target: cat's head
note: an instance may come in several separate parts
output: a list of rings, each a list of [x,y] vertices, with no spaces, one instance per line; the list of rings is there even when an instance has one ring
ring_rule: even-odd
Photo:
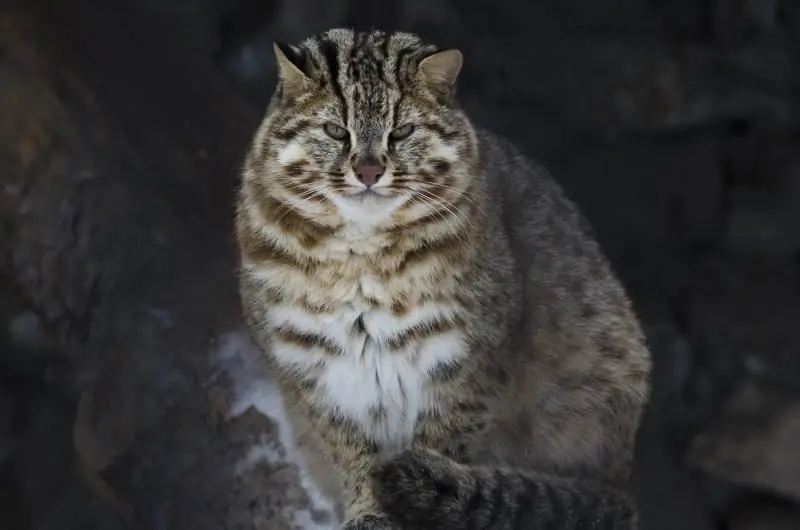
[[[276,44],[274,48],[278,67],[279,84],[254,145],[254,153],[273,194],[307,216],[320,211],[321,203],[334,208],[345,221],[366,222],[386,220],[399,211],[407,219],[419,219],[452,206],[469,188],[477,153],[474,129],[454,100],[455,85],[462,66],[462,55],[457,49],[439,50],[406,33],[362,32],[335,28],[308,39],[297,46]]]

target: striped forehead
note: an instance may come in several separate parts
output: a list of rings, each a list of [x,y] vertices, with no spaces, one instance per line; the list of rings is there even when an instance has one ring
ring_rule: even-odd
[[[409,59],[423,47],[417,37],[406,33],[364,32],[355,32],[351,30],[337,29],[323,33],[304,42],[302,46],[309,50],[331,89],[353,115],[360,117],[387,118],[391,111],[390,107],[399,99]]]
[[[355,32],[351,30],[335,29],[308,39],[302,46],[309,48],[327,74],[333,74],[342,85],[355,84],[362,85],[379,84],[398,85],[404,72],[398,63],[402,63],[404,58],[422,48],[422,44],[418,38],[412,35],[403,33],[369,32]]]

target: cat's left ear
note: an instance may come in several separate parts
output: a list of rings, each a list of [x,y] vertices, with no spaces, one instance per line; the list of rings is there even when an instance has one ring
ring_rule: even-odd
[[[463,64],[463,54],[457,49],[448,49],[442,51],[436,52],[428,56],[421,60],[418,66],[418,72],[427,87],[439,96],[446,97],[452,93]]]

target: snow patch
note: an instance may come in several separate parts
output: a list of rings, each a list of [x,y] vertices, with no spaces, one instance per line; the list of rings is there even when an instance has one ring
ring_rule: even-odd
[[[312,512],[324,514],[324,519],[331,522],[321,523],[317,522],[310,511],[302,508],[295,511],[292,522],[299,528],[311,530],[337,530],[341,527],[337,520],[333,501],[324,495],[310,476],[302,456],[294,445],[292,428],[288,420],[281,395],[276,385],[264,372],[259,362],[260,352],[243,330],[224,334],[217,339],[214,351],[214,364],[226,372],[231,381],[234,398],[229,409],[229,418],[237,417],[252,407],[275,422],[278,427],[280,448],[266,440],[250,448],[244,459],[237,463],[235,473],[241,474],[253,469],[261,462],[266,461],[270,463],[289,462],[295,465],[298,470],[300,485],[308,494]]]
[[[263,437],[258,444],[251,447],[243,459],[237,463],[235,470],[236,476],[245,474],[257,468],[261,463],[265,462],[271,464],[286,462],[287,460],[285,453],[281,448],[275,446],[275,443]]]

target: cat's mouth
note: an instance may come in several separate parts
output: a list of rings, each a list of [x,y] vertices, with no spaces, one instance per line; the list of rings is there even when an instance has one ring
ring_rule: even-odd
[[[392,198],[396,195],[391,189],[370,187],[368,188],[362,188],[347,194],[348,198],[354,199],[362,201],[377,200]]]

